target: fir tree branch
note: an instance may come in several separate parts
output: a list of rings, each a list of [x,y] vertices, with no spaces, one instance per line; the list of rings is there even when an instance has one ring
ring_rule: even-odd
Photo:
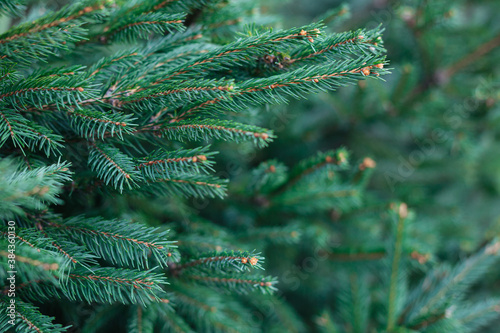
[[[193,114],[203,111],[217,111],[227,109],[234,111],[248,107],[249,104],[263,104],[268,103],[273,104],[286,102],[286,96],[291,96],[296,99],[301,98],[307,93],[330,90],[334,90],[339,87],[373,74],[376,76],[387,73],[381,59],[376,57],[371,57],[364,59],[348,60],[332,65],[325,65],[313,66],[309,68],[302,68],[286,73],[272,76],[268,78],[247,80],[240,85],[230,100],[226,98],[216,98],[194,105],[188,105],[174,117],[173,122],[185,119]]]
[[[10,16],[21,16],[21,14],[25,8],[25,7],[22,0],[2,0],[4,1],[0,1],[0,13],[2,14],[6,14]]]
[[[177,265],[172,268],[177,273],[189,268],[200,267],[215,268],[221,270],[225,268],[228,269],[233,269],[237,271],[245,271],[255,267],[262,269],[261,263],[265,259],[257,253],[251,252],[228,252],[216,253],[212,256],[204,257],[192,260],[182,264]]]
[[[151,153],[149,157],[137,160],[138,164],[134,167],[141,172],[146,179],[155,180],[158,178],[169,178],[171,173],[177,174],[182,173],[208,173],[209,170],[212,170],[213,161],[209,159],[215,154],[207,150],[211,147],[207,146],[189,150],[184,150],[182,149],[170,152],[159,150]]]
[[[33,151],[36,147],[40,150],[44,150],[46,155],[49,156],[52,154],[56,155],[60,153],[59,149],[63,148],[63,137],[60,135],[54,133],[50,130],[33,122],[28,122],[27,125],[30,126],[26,129],[35,135],[26,137],[30,139],[29,143],[30,147]],[[15,120],[19,124],[23,124],[19,121]]]
[[[276,191],[287,181],[288,177],[288,168],[282,163],[275,160],[270,160],[260,164],[259,167],[253,170],[252,175],[251,181],[249,184],[249,190],[256,195],[268,195],[274,191]],[[258,196],[256,199],[260,200]],[[266,204],[266,201],[262,202]]]
[[[392,258],[391,272],[389,292],[389,296],[387,322],[387,331],[389,332],[394,331],[397,319],[398,310],[396,303],[398,299],[398,288],[401,272],[401,260],[403,252],[404,233],[405,227],[405,221],[408,215],[408,209],[406,203],[400,203],[398,210],[398,220],[395,233],[395,241]]]
[[[492,39],[482,44],[478,47],[471,53],[467,55],[444,70],[444,75],[447,80],[460,71],[476,61],[483,56],[487,54],[495,49],[500,46],[500,33]]]
[[[66,6],[56,12],[50,13],[34,21],[22,24],[10,29],[0,36],[0,52],[2,60],[6,58],[20,65],[30,65],[33,60],[43,60],[51,55],[55,55],[58,50],[68,50],[71,44],[85,39],[87,31],[83,26],[90,23],[95,23],[97,15],[94,15],[106,7],[108,1],[98,0],[86,0],[78,3]]]
[[[333,261],[345,261],[349,262],[360,261],[364,261],[379,260],[385,257],[387,253],[384,251],[377,251],[375,252],[351,252],[349,253],[331,252],[328,253],[328,258]]]
[[[68,75],[63,74],[69,68],[61,68],[36,72],[28,77],[4,88],[0,93],[0,100],[14,109],[19,110],[28,110],[30,106],[40,109],[46,108],[49,105],[55,105],[58,110],[73,105],[77,105],[85,99],[94,97],[95,90],[89,87],[89,82],[85,75],[81,70],[81,66],[70,68],[74,70]]]
[[[183,21],[184,23],[185,14],[167,14],[158,12],[157,12],[138,15],[134,13],[121,19],[115,25],[106,27],[104,34],[100,38],[116,40],[134,41],[137,38],[146,39],[152,33],[157,33],[162,34],[166,32],[181,31],[184,29]]]
[[[225,181],[218,178],[206,175],[190,174],[183,173],[179,174],[172,173],[169,177],[165,178],[164,177],[158,178],[156,176],[154,180],[148,180],[149,186],[144,189],[146,190],[160,195],[171,194],[200,197],[210,197],[212,198],[217,197],[222,198],[225,194],[226,188]]]
[[[139,52],[135,50],[131,52],[127,50],[123,52],[119,52],[115,55],[111,57],[106,57],[102,59],[91,67],[89,70],[90,73],[89,76],[90,77],[94,76],[100,73],[104,70],[112,66],[116,63],[124,66],[128,64],[132,60],[134,60],[133,65],[139,64]]]
[[[312,60],[316,61],[325,59],[334,60],[340,56],[345,58],[350,56],[355,57],[363,57],[372,54],[380,54],[385,50],[378,44],[382,42],[381,34],[383,30],[379,28],[369,30],[361,30],[339,33],[334,34],[320,40],[316,43],[314,49],[302,47],[295,50],[290,54],[290,60],[285,61],[288,63],[302,62],[305,60]]]
[[[158,315],[161,320],[162,327],[161,331],[171,331],[181,333],[195,333],[192,329],[186,322],[183,318],[174,311],[170,310],[170,311],[160,307],[157,311]]]
[[[58,204],[60,201],[57,196],[61,190],[62,184],[70,179],[69,163],[59,163],[46,167],[35,168],[32,170],[18,170],[13,161],[7,160],[3,160],[0,164],[0,187],[2,190],[0,196],[0,206],[1,216],[9,219],[16,215],[23,215],[24,210],[36,210],[44,209],[48,203]]]
[[[91,169],[97,172],[98,177],[105,181],[106,186],[110,183],[121,192],[124,184],[130,189],[136,186],[136,180],[141,180],[139,171],[135,170],[133,162],[131,158],[123,153],[118,149],[114,147],[90,142],[89,145],[91,149],[88,163]]]
[[[284,191],[288,188],[291,187],[302,179],[311,174],[319,170],[328,165],[338,166],[338,168],[333,168],[333,170],[339,170],[345,169],[348,165],[348,161],[349,155],[347,151],[343,149],[340,149],[336,151],[331,151],[323,153],[318,153],[317,156],[301,161],[298,165],[293,168],[289,177],[291,177],[274,193],[279,193]]]
[[[428,327],[446,318],[446,316],[445,312],[444,312],[434,315],[433,315],[418,323],[409,327],[412,330],[419,331]]]
[[[281,227],[282,226],[274,227],[262,227],[256,228],[235,234],[235,238],[247,242],[249,241],[256,242],[266,241],[272,244],[295,244],[299,242],[301,238],[302,234],[301,230],[299,225],[295,224],[291,224]]]
[[[323,26],[319,24],[314,24],[301,28],[294,28],[286,31],[274,32],[276,33],[267,32],[235,41],[217,50],[211,51],[205,54],[201,57],[182,65],[181,68],[172,70],[167,76],[159,79],[152,82],[151,85],[155,85],[165,81],[170,80],[175,77],[182,77],[190,74],[194,71],[198,71],[206,69],[223,68],[225,62],[229,62],[233,65],[247,62],[251,55],[257,54],[276,47],[281,44],[286,42],[299,43],[305,40],[311,40],[321,34],[319,29]]]
[[[194,82],[180,82],[168,83],[147,88],[132,89],[124,93],[127,97],[119,100],[118,105],[122,105],[135,104],[131,106],[140,110],[150,110],[156,107],[166,108],[173,108],[177,105],[180,106],[191,100],[200,99],[206,97],[210,98],[216,96],[223,97],[234,91],[233,82],[225,80],[198,80]],[[162,113],[152,117],[152,121],[158,119]]]
[[[157,319],[158,315],[156,309],[152,309],[149,306],[146,312],[141,306],[133,306],[130,312],[130,316],[128,320],[128,332],[133,333],[145,333],[154,331],[154,324]]]
[[[225,289],[228,288],[238,293],[245,293],[250,292],[257,289],[264,293],[270,293],[276,290],[274,286],[277,282],[277,280],[271,277],[248,279],[249,278],[228,277],[206,276],[190,274],[183,274],[181,278],[192,280],[210,285],[221,287]]]
[[[58,26],[64,23],[65,24],[70,21],[77,19],[84,15],[94,11],[103,9],[106,1],[86,1],[90,5],[79,10],[81,4],[77,7],[71,9],[73,10],[68,10],[69,6],[59,12],[54,14],[50,14],[45,17],[38,20],[37,21],[20,26],[15,29],[12,29],[0,36],[0,44],[4,44],[19,38],[24,37],[30,34],[38,33],[44,30]],[[66,12],[71,15],[63,16],[62,14]],[[54,20],[55,17],[61,17],[58,18]],[[92,2],[96,4],[91,5]]]
[[[40,333],[52,332],[57,333],[67,332],[68,327],[62,327],[62,325],[53,323],[54,318],[46,316],[40,313],[37,308],[29,303],[24,302],[16,298],[16,308],[15,312],[16,316],[15,322],[16,332],[29,333],[35,332]],[[0,317],[3,317],[7,315],[6,307],[3,307],[0,311]],[[8,298],[4,296],[0,296],[0,298],[5,305],[10,303]],[[0,318],[0,323],[3,323],[4,318]]]
[[[172,242],[166,240],[167,236],[167,232],[158,232],[157,229],[145,227],[138,224],[133,224],[123,221],[108,221],[96,218],[92,219],[86,219],[79,217],[65,221],[62,223],[50,222],[49,226],[62,232],[73,240],[85,246],[94,253],[101,257],[115,264],[132,267],[140,268],[149,267],[149,255],[153,255],[156,260],[156,263],[163,267],[169,263],[178,259],[178,255]]]
[[[63,247],[56,242],[52,240],[51,245],[54,247],[61,253],[66,257],[74,264],[78,264],[85,265],[84,262],[80,262],[74,255],[70,255],[68,252],[63,249]],[[43,235],[44,234],[48,239],[49,237],[46,232],[42,231]]]
[[[500,301],[497,299],[487,299],[478,303],[467,302],[460,304],[460,306],[454,314],[453,312],[453,317],[459,319],[463,326],[470,332],[477,330],[484,325],[495,318],[497,318],[500,311]]]
[[[8,97],[14,96],[18,97],[19,95],[23,95],[27,93],[28,92],[32,92],[39,91],[43,92],[68,91],[76,91],[83,92],[84,90],[83,88],[79,87],[37,87],[35,88],[29,88],[21,89],[2,94],[0,96],[0,100],[2,100]]]
[[[124,134],[129,134],[133,132],[136,125],[133,122],[136,118],[129,114],[125,114],[118,112],[103,112],[84,109],[76,110],[69,109],[65,114],[71,119],[70,122],[71,126],[77,134],[84,138],[91,139],[102,139],[106,137],[112,137],[115,135],[122,139]]]
[[[144,127],[137,130],[143,132],[152,132],[170,139],[182,141],[189,140],[206,141],[212,138],[228,141],[234,141],[239,142],[252,140],[258,147],[263,147],[275,137],[271,131],[255,126],[242,124],[231,121],[211,119],[201,118],[197,118],[184,121],[174,122],[167,125]]]
[[[37,267],[47,271],[52,270],[57,270],[59,267],[59,265],[55,263],[51,262],[44,262],[17,254],[16,256],[16,260],[21,263],[29,264],[29,265]],[[6,258],[8,258],[9,253],[5,251],[0,251],[0,256],[2,256]]]
[[[482,276],[488,267],[496,263],[499,257],[500,245],[500,241],[493,241],[488,245],[479,253],[471,257],[451,270],[447,269],[436,269],[428,274],[428,286],[420,285],[415,289],[406,306],[405,311],[402,312],[399,322],[404,323],[410,326],[416,325],[430,316],[431,317],[438,313],[442,313],[451,300],[458,298],[464,293],[467,287]],[[419,295],[417,299],[416,294]]]
[[[127,304],[140,304],[144,306],[154,301],[157,301],[164,292],[160,286],[167,283],[163,275],[154,273],[151,271],[141,271],[112,268],[92,268],[92,274],[87,271],[79,270],[72,271],[61,287],[65,295],[73,300],[84,300],[89,302],[113,303],[118,301]]]
[[[14,132],[12,122],[15,120],[11,120],[8,118],[19,116],[16,114],[10,114],[3,112],[0,111],[0,117],[1,117],[3,121],[2,125],[0,125],[0,131],[1,145],[3,145],[9,136],[15,145],[22,146],[24,143],[20,137]]]

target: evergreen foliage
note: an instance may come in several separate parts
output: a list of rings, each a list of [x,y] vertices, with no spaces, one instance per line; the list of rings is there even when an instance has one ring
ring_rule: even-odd
[[[251,161],[251,166],[267,160],[280,161],[279,166],[293,166],[313,152],[346,146],[354,157],[370,156],[377,162],[366,191],[362,192],[361,205],[346,212],[334,205],[323,212],[317,209],[301,217],[297,212],[252,212],[251,208],[238,214],[240,203],[235,200],[216,206],[227,225],[234,225],[233,220],[240,219],[242,228],[275,225],[296,225],[301,234],[300,251],[295,252],[281,245],[265,250],[267,262],[279,280],[278,289],[310,326],[328,332],[416,331],[423,332],[498,332],[498,281],[499,275],[497,255],[485,255],[495,248],[499,234],[498,183],[498,84],[499,28],[495,13],[500,9],[496,1],[354,1],[341,5],[340,1],[320,1],[294,0],[287,6],[275,6],[284,14],[286,27],[320,18],[333,31],[341,31],[362,25],[368,28],[384,24],[384,43],[392,68],[386,82],[364,81],[333,94],[320,94],[287,108],[274,110],[280,118],[276,141]],[[384,206],[403,200],[409,209],[400,267],[385,257],[392,252],[395,233],[389,227],[389,219]],[[431,298],[435,292],[440,303],[419,318],[406,316],[414,304]],[[231,192],[242,188],[249,165],[243,162],[243,171],[235,175],[230,188]],[[395,292],[391,292],[391,281],[400,281]],[[324,257],[319,250],[326,249],[335,254]],[[265,123],[275,121],[263,115],[259,120]],[[210,218],[217,219],[217,212],[211,212]],[[391,303],[388,298],[391,294],[397,296]],[[227,155],[226,161],[234,158],[234,154]]]
[[[131,220],[96,217],[97,210],[81,215],[53,205],[110,197],[144,201],[149,198],[222,197],[226,194],[225,180],[213,175],[214,153],[208,145],[179,145],[183,141],[227,140],[237,142],[250,141],[262,148],[274,138],[272,131],[231,119],[236,112],[243,114],[251,106],[282,103],[316,92],[335,89],[368,77],[376,77],[386,73],[383,47],[367,47],[380,37],[381,29],[340,34],[324,34],[325,27],[320,23],[284,30],[272,30],[251,25],[235,38],[234,31],[241,29],[241,16],[249,21],[256,6],[251,1],[235,4],[222,1],[145,1],[119,2],[84,0],[42,14],[33,10],[28,14],[39,17],[22,20],[0,36],[1,71],[0,102],[2,216],[6,223],[2,233],[7,236],[12,233],[8,219],[15,222],[16,268],[16,331],[62,331],[67,330],[37,310],[43,304],[59,304],[62,317],[75,317],[77,329],[95,331],[112,325],[114,317],[89,320],[75,314],[77,304],[86,303],[97,311],[112,312],[121,303],[126,304],[133,315],[127,326],[132,332],[161,326],[163,330],[248,331],[250,316],[245,299],[235,297],[254,291],[269,294],[275,290],[276,278],[260,274],[265,259],[245,242],[236,245],[229,231],[213,229],[210,222],[200,220],[199,230],[190,230],[193,226],[171,224],[176,232],[172,234],[164,226],[152,227]],[[9,252],[2,251],[3,302],[8,303]],[[269,63],[261,61],[274,54],[290,54],[279,72]],[[20,7],[17,2],[2,1],[2,12],[18,15],[31,7]],[[227,234],[225,245],[212,246],[213,232]],[[2,308],[2,330],[9,320],[6,308]],[[345,43],[352,44],[348,49],[334,49]],[[263,299],[250,307],[259,308],[265,303]],[[2,240],[2,248],[9,249],[7,240]]]
[[[249,0],[82,0],[44,3],[43,11],[36,1],[2,0],[0,10],[11,26],[0,37],[0,217],[4,222],[0,228],[0,332],[306,332],[478,332],[498,317],[500,303],[497,293],[482,297],[491,287],[491,275],[497,273],[500,244],[494,231],[484,236],[479,226],[469,238],[462,219],[455,227],[439,192],[426,183],[420,195],[415,194],[423,176],[436,181],[448,173],[446,184],[458,185],[456,163],[478,160],[466,143],[480,142],[475,136],[488,121],[470,122],[466,141],[435,143],[442,156],[447,149],[464,149],[449,161],[424,161],[431,165],[403,179],[392,172],[399,167],[396,154],[412,153],[411,134],[423,139],[435,128],[444,128],[458,138],[462,131],[434,114],[470,86],[455,81],[455,75],[470,64],[469,58],[444,67],[436,56],[418,43],[431,43],[436,50],[449,31],[439,30],[452,5],[443,0],[434,5],[394,5],[393,21],[383,24],[349,25],[348,5],[322,11],[322,16],[289,28],[275,29],[277,18],[267,13],[272,3]],[[401,56],[392,45],[402,37],[400,24],[406,24],[421,52],[422,72],[411,67],[421,63]],[[276,111],[298,110],[284,130],[275,124]],[[489,81],[479,92],[481,101],[496,100]],[[490,53],[498,43],[494,40],[472,55],[475,59]],[[9,285],[14,241],[16,281],[13,294]],[[390,56],[393,74],[389,75],[383,32],[391,43]],[[15,300],[14,326],[6,306]],[[479,80],[483,77],[473,72],[457,80]],[[461,3],[454,9],[462,13],[467,8]],[[441,240],[453,236],[458,244]],[[496,198],[494,194],[487,196],[489,205]],[[392,65],[392,53],[397,60],[397,68]],[[477,177],[491,176],[488,170]]]

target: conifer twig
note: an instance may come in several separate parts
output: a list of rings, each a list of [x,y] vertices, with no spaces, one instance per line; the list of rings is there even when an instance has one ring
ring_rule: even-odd
[[[447,78],[451,78],[455,74],[478,60],[480,58],[492,51],[500,46],[500,33],[493,38],[477,47],[474,51],[468,54],[448,67],[448,68],[444,70],[444,74]]]

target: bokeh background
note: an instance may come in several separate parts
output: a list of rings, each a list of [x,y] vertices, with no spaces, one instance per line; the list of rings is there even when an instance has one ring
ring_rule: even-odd
[[[346,2],[329,0],[294,0],[264,4],[264,13],[278,16],[276,22],[283,27],[297,26],[322,19],[331,31],[355,30],[363,27],[372,28],[382,25],[385,29],[384,41],[392,73],[384,77],[385,82],[378,80],[363,81],[353,87],[345,87],[334,93],[324,93],[284,106],[270,106],[267,113],[256,113],[256,122],[275,130],[278,138],[266,149],[256,151],[242,147],[230,150],[223,147],[219,163],[232,180],[230,200],[201,209],[201,214],[227,224],[251,224],[252,217],[238,215],[237,203],[232,202],[239,189],[238,181],[262,160],[277,159],[289,166],[317,151],[345,147],[358,158],[369,156],[378,163],[369,186],[370,194],[376,200],[398,200],[406,202],[416,213],[415,240],[425,244],[435,260],[454,264],[478,250],[489,240],[500,235],[500,65],[500,1],[408,1],[362,0]],[[292,270],[282,268],[283,247],[268,251],[270,272],[280,277],[279,289],[308,323],[313,323],[321,309],[339,310],[335,299],[341,279],[330,271],[310,270],[299,255]],[[500,267],[474,286],[470,294],[473,300],[488,296],[497,296],[500,292]],[[372,225],[352,236],[368,241],[381,231]],[[341,235],[343,218],[333,209],[330,217]],[[498,321],[483,330],[497,333]],[[282,215],[283,223],[291,223],[288,217]],[[416,272],[415,280],[422,276]]]

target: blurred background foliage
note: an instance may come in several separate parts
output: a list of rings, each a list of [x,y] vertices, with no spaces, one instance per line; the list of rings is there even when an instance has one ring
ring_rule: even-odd
[[[377,80],[362,81],[356,86],[343,88],[334,93],[324,93],[283,106],[270,106],[266,113],[255,113],[256,123],[275,129],[278,137],[268,148],[256,151],[246,147],[220,148],[219,164],[231,178],[229,200],[211,204],[200,212],[204,215],[221,223],[248,227],[259,223],[285,225],[295,222],[293,217],[282,214],[265,219],[251,208],[242,213],[238,193],[245,193],[246,174],[263,160],[276,159],[290,167],[313,152],[345,147],[357,158],[369,156],[378,163],[368,187],[370,204],[399,200],[406,202],[416,213],[413,237],[426,247],[434,260],[455,263],[475,252],[500,233],[500,80],[500,23],[498,16],[500,5],[499,1],[405,1],[363,0],[346,2],[329,0],[295,0],[268,4],[264,11],[278,15],[277,23],[285,27],[297,26],[315,20],[323,20],[332,31],[356,30],[361,27],[374,28],[381,24],[385,30],[384,39],[392,74],[384,77],[385,82]],[[266,254],[270,258],[268,270],[280,278],[279,288],[299,313],[311,324],[322,308],[339,309],[335,300],[345,278],[335,271],[307,267],[311,253],[291,254],[289,247],[272,247]],[[310,225],[330,220],[330,238],[344,245],[351,236],[368,243],[377,237],[383,242],[390,242],[380,225],[380,216],[370,214],[364,218],[365,227],[347,232],[350,217],[332,208],[328,214],[307,214],[298,225]],[[472,299],[499,295],[500,268],[496,268],[475,285],[471,295]],[[286,266],[288,255],[296,258],[294,267]],[[497,332],[498,321],[482,332]],[[412,270],[413,281],[417,281],[421,273]],[[326,234],[311,236],[313,243]]]
[[[384,40],[393,74],[384,78],[387,82],[371,81],[362,82],[356,87],[347,87],[333,94],[322,94],[287,107],[289,121],[284,131],[278,132],[279,138],[270,148],[264,151],[268,156],[292,162],[306,152],[344,146],[357,156],[372,156],[378,164],[370,186],[380,197],[403,200],[418,211],[419,219],[438,218],[443,229],[434,241],[440,251],[472,251],[485,239],[498,234],[500,207],[498,203],[500,187],[499,132],[500,109],[499,97],[500,22],[498,18],[500,3],[491,1],[352,1],[347,4],[339,1],[297,1],[276,8],[283,14],[286,26],[301,24],[311,20],[323,18],[334,32],[365,26],[369,28],[382,24],[385,29]]]

